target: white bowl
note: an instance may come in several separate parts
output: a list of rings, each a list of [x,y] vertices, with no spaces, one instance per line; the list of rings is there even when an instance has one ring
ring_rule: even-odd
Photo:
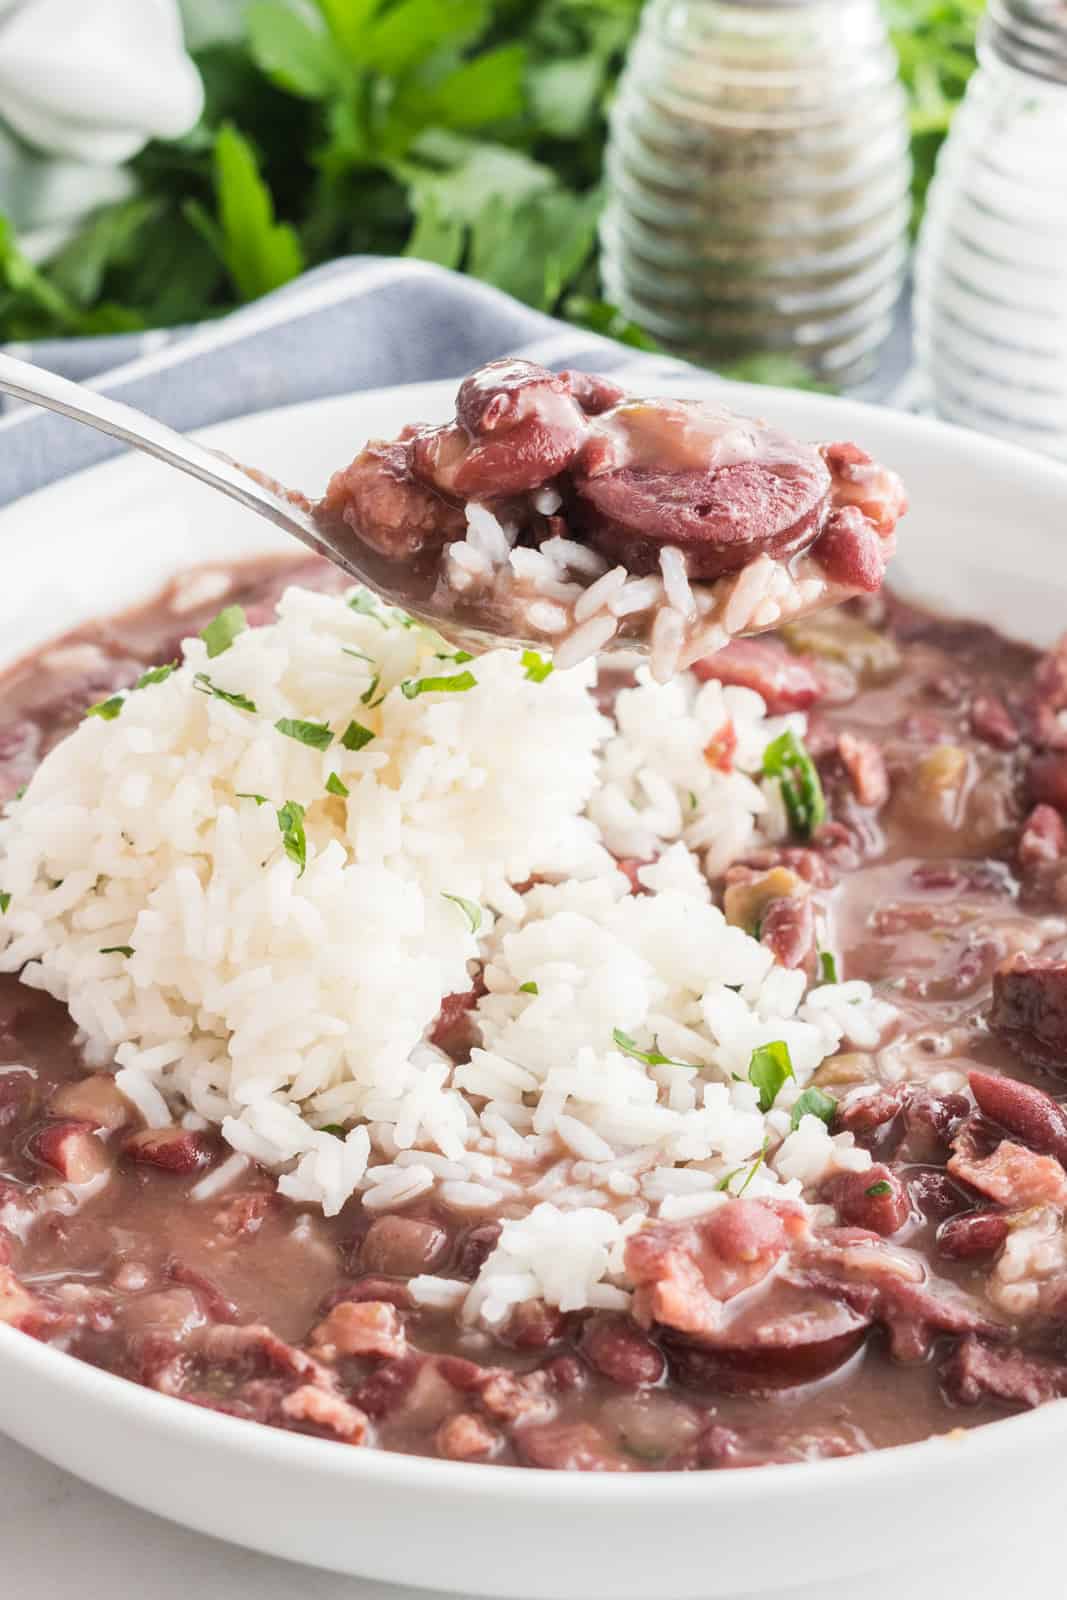
[[[477,1594],[569,1600],[784,1595],[800,1584],[823,1600],[857,1600],[863,1576],[891,1564],[904,1582],[935,1556],[1025,1529],[1028,1550],[1057,1537],[1067,1448],[1067,1402],[967,1433],[856,1458],[752,1471],[624,1476],[567,1474],[408,1458],[294,1436],[193,1408],[94,1369],[0,1325],[0,1429],[91,1483],[190,1527],[266,1552],[362,1576]],[[1067,621],[1067,469],[1006,445],[941,425],[820,396],[738,388],[735,401],[811,438],[854,438],[903,472],[914,502],[896,568],[897,585],[950,611],[984,617],[1020,638],[1048,644]],[[6,661],[75,623],[147,597],[165,578],[193,562],[288,547],[265,525],[195,484],[139,457],[125,458],[57,484],[0,513],[0,541],[7,577],[0,600],[0,660]],[[447,415],[454,385],[431,385],[326,401],[232,422],[204,437],[310,491],[368,435]]]

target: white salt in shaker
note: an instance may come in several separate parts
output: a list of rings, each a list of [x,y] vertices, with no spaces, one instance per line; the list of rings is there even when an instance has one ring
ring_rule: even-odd
[[[870,370],[890,329],[906,257],[910,167],[906,106],[878,0],[649,0],[612,112],[608,159],[609,199],[602,228],[605,294],[667,348],[716,365],[755,352],[787,352],[801,358],[818,375],[841,384],[858,380]]]
[[[940,416],[998,434],[1067,460],[1067,4],[1062,0],[992,0],[980,36],[980,64],[940,156],[920,238],[916,276],[916,347],[923,398]]]

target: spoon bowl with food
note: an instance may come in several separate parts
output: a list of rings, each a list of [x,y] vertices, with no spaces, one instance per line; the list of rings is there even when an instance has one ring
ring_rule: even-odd
[[[551,648],[556,667],[567,668],[596,653],[619,648],[646,650],[658,681],[724,648],[731,638],[762,632],[881,586],[907,499],[898,476],[851,443],[808,444],[711,402],[633,397],[605,378],[550,370],[514,357],[492,362],[462,380],[453,421],[437,426],[412,423],[393,440],[373,440],[332,477],[320,501],[285,488],[265,473],[229,460],[117,401],[0,354],[0,389],[99,428],[204,481],[275,523],[382,597],[471,649],[509,643]]]

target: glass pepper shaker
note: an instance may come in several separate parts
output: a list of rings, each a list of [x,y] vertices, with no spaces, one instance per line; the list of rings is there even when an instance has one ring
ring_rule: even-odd
[[[991,0],[980,34],[978,67],[940,155],[920,236],[916,267],[916,353],[922,398],[939,416],[1067,458],[1067,4],[1062,0]]]
[[[907,256],[910,167],[907,111],[893,52],[877,0],[649,0],[612,110],[607,167],[609,196],[602,227],[605,294],[669,350],[716,366],[758,352],[786,352],[802,360],[815,376],[846,386],[869,374],[891,326]]]

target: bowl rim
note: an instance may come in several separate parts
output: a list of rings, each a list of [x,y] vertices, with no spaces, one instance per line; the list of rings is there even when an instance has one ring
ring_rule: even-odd
[[[372,1448],[345,1448],[337,1441],[301,1435],[194,1406],[99,1368],[0,1322],[0,1377],[18,1379],[18,1368],[71,1399],[100,1405],[134,1426],[233,1457],[355,1485],[361,1481],[432,1494],[475,1492],[499,1503],[610,1507],[673,1505],[711,1511],[787,1495],[792,1505],[811,1499],[825,1506],[826,1494],[863,1493],[871,1486],[906,1480],[911,1489],[964,1466],[986,1473],[1019,1452],[1036,1452],[1045,1441],[1061,1436],[1067,1417],[1067,1398],[1049,1402],[1031,1411],[968,1428],[962,1407],[958,1430],[847,1457],[761,1467],[758,1473],[739,1468],[693,1472],[575,1473],[535,1467],[504,1470],[496,1463],[458,1462]],[[848,397],[727,381],[714,374],[696,373],[685,385],[754,412],[801,409],[811,415],[814,431],[840,417],[849,431],[869,423],[884,437],[948,445],[958,465],[967,459],[984,475],[1004,473],[1032,492],[1038,485],[1059,492],[1067,505],[1067,465],[1014,444],[952,424]],[[455,389],[455,378],[353,391],[247,413],[193,432],[208,443],[226,447],[229,433],[264,420],[297,422],[348,405],[391,404],[409,393],[442,399]],[[109,482],[138,460],[135,452],[124,453],[59,479],[0,508],[0,526],[25,511],[33,512],[44,498],[80,482]],[[640,365],[616,369],[611,376],[640,383],[650,395],[679,389],[678,374],[646,373]],[[32,1428],[19,1435],[32,1450]]]

